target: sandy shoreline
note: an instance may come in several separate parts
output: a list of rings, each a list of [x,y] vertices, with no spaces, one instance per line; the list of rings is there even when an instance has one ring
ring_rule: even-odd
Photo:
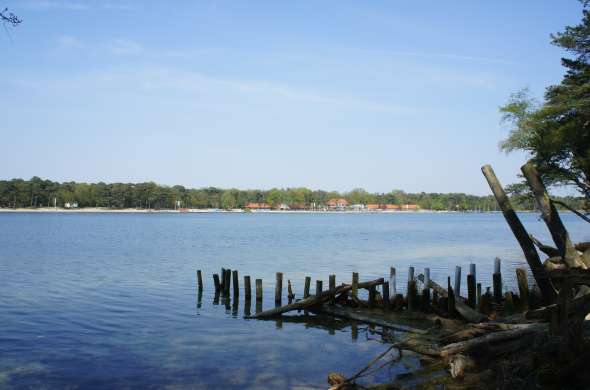
[[[408,211],[383,211],[379,210],[363,211],[342,210],[336,211],[310,210],[264,210],[248,211],[241,209],[233,209],[229,210],[217,209],[191,209],[181,212],[179,210],[129,209],[91,208],[80,208],[76,209],[54,208],[0,208],[0,213],[128,213],[140,213],[144,214],[159,213],[172,213],[176,214],[193,213],[254,213],[277,214],[282,214],[286,213],[293,214],[305,214],[312,213],[316,214],[323,213],[336,213],[359,214],[379,214],[383,213],[388,214],[406,214],[429,213],[450,213],[453,211],[438,211],[430,210]]]

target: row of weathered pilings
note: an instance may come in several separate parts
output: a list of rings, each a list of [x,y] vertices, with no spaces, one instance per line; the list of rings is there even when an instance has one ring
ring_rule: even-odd
[[[523,268],[515,269],[519,292],[518,296],[511,291],[503,292],[503,285],[500,259],[496,258],[494,262],[494,271],[492,277],[492,286],[482,291],[482,284],[477,282],[476,264],[472,263],[466,276],[467,295],[464,299],[461,295],[461,281],[462,267],[456,266],[453,284],[448,276],[446,289],[435,283],[430,277],[430,268],[424,268],[423,274],[415,275],[415,267],[409,266],[405,295],[398,288],[398,279],[395,267],[390,267],[389,277],[374,281],[367,287],[363,286],[368,292],[368,300],[360,299],[359,290],[360,281],[358,272],[352,272],[350,294],[341,294],[337,289],[335,274],[329,275],[328,290],[324,292],[322,280],[316,280],[314,295],[311,290],[312,278],[305,276],[302,299],[330,295],[327,303],[333,306],[338,298],[338,303],[365,308],[382,308],[386,311],[399,311],[404,310],[411,312],[420,310],[429,311],[434,307],[450,315],[458,314],[465,316],[463,308],[467,307],[480,313],[490,313],[497,304],[504,303],[503,308],[506,313],[518,309],[529,310],[530,296],[526,272]],[[216,298],[233,296],[234,302],[241,294],[238,270],[222,268],[220,273],[212,274]],[[282,272],[276,272],[274,297],[275,307],[281,306],[284,292],[283,282],[284,277]],[[252,301],[251,276],[247,275],[243,277],[243,291],[245,302]],[[260,304],[263,300],[263,279],[255,279],[255,301]],[[287,279],[287,297],[290,305],[295,299],[291,281]],[[197,289],[201,295],[203,289],[203,276],[201,270],[197,270]],[[255,312],[261,312],[261,303]],[[380,285],[381,291],[376,290]]]

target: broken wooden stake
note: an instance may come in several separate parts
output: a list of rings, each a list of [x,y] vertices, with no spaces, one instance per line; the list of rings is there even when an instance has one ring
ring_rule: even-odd
[[[304,288],[304,292],[303,297],[304,299],[309,297],[310,293],[311,277],[307,276],[305,277]]]
[[[276,303],[280,304],[282,300],[282,287],[283,275],[281,272],[277,272],[276,274],[275,295],[275,303]]]

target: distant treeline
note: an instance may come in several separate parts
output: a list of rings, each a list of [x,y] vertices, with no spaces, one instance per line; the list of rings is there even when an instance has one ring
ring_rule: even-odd
[[[67,203],[77,203],[77,207],[140,208],[163,209],[172,209],[179,206],[185,208],[242,208],[249,202],[266,203],[273,207],[277,207],[282,204],[288,205],[292,208],[321,208],[329,199],[344,198],[351,204],[416,204],[423,209],[460,211],[465,210],[497,210],[496,200],[491,196],[477,196],[460,193],[406,193],[398,189],[387,193],[370,193],[362,189],[357,189],[344,193],[333,191],[312,190],[305,188],[296,188],[261,190],[220,189],[212,187],[196,189],[189,189],[179,185],[173,186],[163,186],[152,182],[142,183],[85,183],[67,182],[61,183],[34,177],[29,180],[16,179],[0,181],[0,207],[9,208],[63,206]],[[513,205],[520,210],[530,210],[534,208],[532,198],[525,195],[512,196]],[[571,197],[559,198],[576,209],[583,209],[583,199]]]

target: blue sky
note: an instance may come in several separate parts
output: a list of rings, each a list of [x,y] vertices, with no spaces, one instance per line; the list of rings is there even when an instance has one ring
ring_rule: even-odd
[[[498,109],[513,92],[527,86],[540,98],[546,86],[559,82],[563,73],[559,59],[565,53],[550,44],[549,35],[581,20],[581,6],[577,0],[543,1],[294,1],[160,1],[6,0],[2,3],[25,20],[19,27],[0,32],[0,101],[2,152],[0,156],[0,178],[40,176],[54,180],[131,182],[151,180],[168,185],[262,188],[306,186],[314,189],[347,190],[361,186],[370,191],[446,192],[489,193],[479,166],[490,162],[504,184],[514,181],[525,156],[521,154],[506,155],[497,149],[508,128],[500,124]]]

